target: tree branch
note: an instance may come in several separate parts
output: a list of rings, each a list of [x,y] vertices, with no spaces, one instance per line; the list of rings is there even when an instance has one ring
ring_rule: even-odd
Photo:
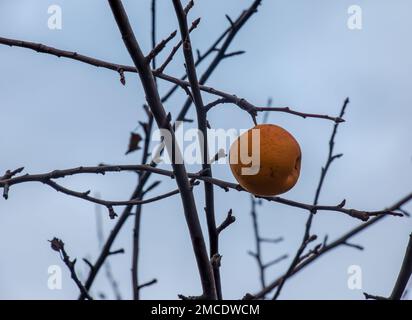
[[[130,215],[133,207],[134,206],[128,205],[123,211],[116,223],[105,244],[99,256],[94,265],[94,269],[90,272],[86,282],[86,289],[91,287],[98,272],[108,256],[108,253],[115,239],[122,228],[125,222]],[[211,54],[215,52],[217,47],[222,41],[226,37],[222,47],[228,47],[234,38],[239,28],[233,32],[232,28],[234,26],[231,26],[225,30],[206,51],[202,55],[198,50],[198,56],[196,62],[196,67],[207,58]],[[149,178],[152,173],[147,171],[142,173],[138,183],[131,196],[130,199],[135,199],[140,197],[143,191],[143,189]],[[222,59],[218,56],[216,56],[209,65],[202,77],[205,82],[210,75],[211,75]],[[236,21],[237,21],[237,25],[243,24],[244,25],[251,15],[243,12]],[[179,86],[177,84],[162,97],[161,102],[165,102],[169,99]],[[186,102],[181,110],[180,115],[182,121],[186,121],[185,115],[187,114]],[[248,12],[256,12],[253,9],[259,1],[255,1],[247,11]],[[156,70],[155,59],[152,62],[152,68]],[[151,112],[149,112],[150,118],[152,120],[149,124],[153,123],[153,116]],[[135,72],[137,71],[135,67],[131,67],[131,72]],[[152,33],[152,43],[156,43],[156,42]],[[79,299],[85,299],[84,295],[80,295]],[[185,80],[186,74],[181,78]],[[146,152],[144,152],[143,157],[145,159]],[[156,166],[155,162],[150,165]],[[146,160],[141,162],[145,164]]]
[[[181,35],[181,39],[183,43],[183,50],[186,66],[187,77],[189,81],[197,115],[198,129],[202,134],[202,139],[199,139],[202,160],[202,166],[205,176],[212,177],[212,170],[209,162],[207,124],[207,114],[205,110],[197,76],[196,68],[194,59],[187,20],[187,15],[179,0],[173,0],[173,3],[179,26]],[[212,257],[219,253],[219,245],[218,232],[216,226],[214,204],[214,195],[213,184],[209,182],[204,182],[205,200],[205,206],[206,218],[208,227],[210,251],[209,256]],[[216,263],[213,268],[217,299],[222,300],[222,294],[219,267]]]
[[[176,150],[169,150],[169,154],[174,154],[173,151],[180,153],[176,145],[174,133],[172,127],[161,102],[156,86],[151,68],[145,62],[145,58],[136,39],[121,1],[117,0],[109,0],[109,3],[127,49],[139,73],[140,78],[145,91],[148,104],[160,129],[166,129],[171,133],[172,139],[172,144]],[[204,295],[210,299],[216,299],[216,289],[214,283],[213,275],[207,253],[192,191],[189,182],[184,164],[173,163],[173,169],[177,184],[179,188],[184,209],[185,216],[191,237],[193,249],[196,257]]]
[[[174,56],[182,44],[182,40],[180,40],[176,46],[174,46],[171,52],[160,67],[154,70],[154,73],[163,73],[168,64],[171,62]],[[198,19],[194,20],[189,30],[189,33],[193,31],[199,25],[200,19],[199,17]]]
[[[79,289],[81,293],[85,295],[87,299],[92,300],[94,299],[89,295],[89,294],[87,290],[83,285],[80,280],[79,280],[75,271],[75,267],[76,259],[72,260],[71,262],[70,258],[64,248],[64,242],[58,238],[54,237],[50,242],[51,244],[51,248],[56,251],[60,254],[62,260],[68,268],[71,274],[71,277]]]
[[[412,232],[409,236],[409,240],[400,271],[397,280],[390,297],[391,300],[400,300],[403,294],[408,283],[410,277],[412,273]]]
[[[294,275],[328,252],[346,243],[350,239],[364,230],[382,220],[387,215],[381,215],[376,217],[375,217],[364,223],[363,223],[349,231],[329,244],[324,244],[317,254],[312,256],[298,264],[288,276],[288,279]],[[288,275],[286,273],[274,281],[263,289],[256,293],[252,295],[248,294],[246,295],[248,299],[261,299],[265,295],[269,293],[276,288],[282,283],[284,278]],[[412,193],[410,193],[388,208],[388,210],[393,211],[399,210],[402,206],[411,201],[412,201]]]
[[[142,290],[141,289],[152,285],[157,283],[157,279],[153,279],[149,281],[138,286],[138,290]]]
[[[148,63],[152,61],[165,47],[169,41],[170,41],[176,36],[177,32],[175,29],[166,39],[164,39],[152,49],[152,51],[147,55],[146,60]]]
[[[412,232],[409,236],[409,240],[403,260],[402,265],[400,270],[395,284],[391,294],[389,298],[382,297],[369,294],[364,291],[364,295],[366,299],[382,300],[400,300],[404,293],[412,273]]]
[[[158,168],[148,165],[113,165],[107,166],[106,165],[90,167],[85,166],[61,170],[56,170],[46,173],[29,175],[27,174],[8,179],[0,180],[0,188],[4,188],[7,185],[12,186],[18,184],[29,182],[36,182],[45,183],[49,180],[61,178],[68,176],[87,173],[92,174],[103,174],[107,172],[118,172],[123,171],[136,172],[141,171],[145,173],[153,173],[175,179],[178,176],[172,171]],[[394,210],[387,209],[375,211],[363,211],[344,207],[345,203],[344,201],[337,205],[320,205],[308,204],[291,200],[276,196],[272,197],[258,197],[268,201],[275,202],[313,212],[323,211],[340,212],[358,219],[365,221],[372,217],[386,215],[399,216],[403,216],[403,214]],[[188,173],[187,176],[192,179],[209,182],[227,191],[231,189],[243,192],[247,192],[238,184],[228,182],[215,178],[205,176],[203,172],[198,173]],[[141,204],[155,201],[177,193],[179,192],[175,190],[166,194],[146,200],[136,200],[136,196],[128,201],[109,202],[109,204],[118,205],[130,205]],[[102,199],[95,199],[101,203]]]
[[[229,45],[233,38],[228,36],[228,38],[211,64],[199,80],[199,89],[210,94],[219,96],[226,101],[236,105],[250,114],[254,122],[256,122],[256,116],[258,112],[272,111],[279,112],[283,112],[299,116],[305,118],[317,118],[329,120],[336,122],[344,122],[342,118],[312,113],[305,113],[293,110],[288,107],[258,107],[243,98],[239,98],[234,94],[227,93],[204,85],[220,61],[225,58],[223,48],[227,49],[226,44]],[[124,72],[130,72],[137,73],[136,67],[112,63],[73,52],[59,49],[48,46],[42,44],[12,39],[0,37],[0,44],[12,46],[16,46],[34,50],[38,52],[54,55],[58,57],[63,57],[83,62],[95,66],[117,71],[120,75],[124,83]],[[160,68],[159,70],[152,71],[154,76],[167,81],[174,83],[177,87],[186,88],[190,87],[190,83],[186,81],[164,74]],[[177,121],[182,121],[192,103],[191,99],[188,99],[177,117]],[[172,92],[169,92],[162,100],[169,97]],[[233,29],[230,34],[232,36]]]
[[[233,217],[232,210],[233,209],[230,209],[225,219],[217,228],[217,233],[219,234],[224,230],[230,225],[236,221],[236,219],[234,215]]]
[[[306,224],[303,238],[301,244],[286,273],[286,276],[282,278],[281,282],[276,291],[272,299],[277,299],[286,281],[298,264],[303,260],[302,255],[307,246],[310,242],[311,237],[311,228],[313,220],[316,210],[312,210],[309,214]],[[322,169],[319,181],[314,198],[313,205],[317,206],[320,194],[326,175],[331,164],[337,157],[333,155],[334,149],[335,139],[338,127],[340,122],[336,122],[333,129],[329,142],[329,150],[327,160],[325,165]],[[339,118],[342,118],[345,112],[347,106],[349,102],[349,97],[344,102],[340,112]],[[363,220],[362,218],[356,210],[351,210],[346,213],[352,216],[355,216]],[[345,200],[339,206],[343,207],[345,203]]]
[[[137,205],[134,220],[134,226],[132,240],[132,265],[131,269],[132,275],[132,291],[134,300],[140,299],[140,295],[139,274],[138,269],[139,265],[140,239],[141,217],[143,208],[142,205]],[[144,106],[148,119],[147,123],[143,124],[144,133],[145,133],[144,147],[141,162],[141,164],[146,164],[149,157],[149,150],[152,130],[154,121],[152,113],[147,105]],[[151,32],[152,52],[156,46],[156,0],[151,0]],[[156,182],[143,191],[137,196],[140,198],[144,197],[146,193],[157,185]],[[152,69],[156,69],[156,55],[151,60]],[[139,182],[143,176],[142,172],[139,175]]]
[[[119,288],[118,283],[115,278],[112,271],[111,265],[108,260],[105,266],[105,271],[106,277],[113,291],[114,295],[117,300],[121,300],[122,298]],[[95,207],[96,225],[97,237],[99,248],[100,250],[104,244],[104,238],[103,223],[101,211],[101,207],[97,205]],[[92,263],[86,259],[83,259],[90,268],[91,271],[94,267]],[[111,255],[120,253],[124,253],[123,248],[118,250],[110,253]],[[99,195],[96,195],[96,198],[99,198]]]

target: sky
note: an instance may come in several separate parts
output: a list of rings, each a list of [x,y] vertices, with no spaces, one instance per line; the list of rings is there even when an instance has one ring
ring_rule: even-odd
[[[319,202],[333,206],[345,199],[348,207],[364,210],[379,210],[391,205],[412,191],[412,93],[410,89],[412,69],[412,46],[409,40],[411,2],[406,0],[339,0],[335,1],[263,0],[263,4],[233,41],[229,51],[245,50],[246,54],[224,60],[207,83],[213,87],[235,94],[263,107],[271,96],[274,106],[288,106],[303,112],[337,115],[345,98],[350,98],[344,123],[340,126],[336,140],[336,152],[345,154],[329,170]],[[20,48],[0,45],[0,81],[1,101],[0,172],[24,166],[27,173],[37,173],[83,165],[112,164],[134,164],[140,161],[140,151],[125,156],[129,135],[145,117],[143,106],[145,96],[137,75],[126,73],[126,86],[121,85],[116,72]],[[96,259],[99,249],[96,233],[96,214],[106,214],[91,203],[66,196],[38,183],[27,183],[11,187],[9,200],[0,199],[0,299],[76,299],[78,291],[62,261],[47,241],[55,237],[63,239],[69,256],[79,259],[76,266],[80,278],[84,280],[89,269],[81,258]],[[366,248],[362,252],[349,247],[340,247],[320,258],[288,281],[280,295],[280,299],[363,299],[363,291],[382,296],[389,295],[400,267],[412,225],[408,218],[389,217],[350,240]],[[132,64],[106,0],[0,0],[0,36],[36,42],[118,63]],[[156,278],[158,283],[142,290],[141,299],[175,299],[179,293],[190,295],[200,294],[201,288],[179,195],[162,201],[145,205],[143,209],[139,278],[144,282]],[[250,209],[250,199],[247,194],[215,188],[217,222],[222,222],[230,208],[237,219],[221,236],[223,296],[229,299],[237,299],[260,288],[256,261],[246,253],[255,247]],[[293,134],[301,146],[302,156],[301,174],[297,186],[282,196],[309,204],[313,199],[321,168],[325,162],[333,122],[320,119],[303,119],[289,114],[271,113],[268,122],[282,126]],[[267,281],[275,279],[286,270],[302,239],[307,212],[280,204],[264,202],[258,209],[259,228],[264,237],[284,237],[283,243],[263,245],[263,260],[268,261],[288,253],[289,258],[267,270]],[[202,18],[200,25],[192,34],[192,45],[203,53],[228,25],[225,13],[234,18],[253,0],[197,0],[189,19]],[[136,175],[131,173],[104,175],[79,175],[59,180],[63,185],[80,191],[91,190],[106,199],[127,200],[136,184]],[[110,257],[111,266],[124,299],[131,299],[131,258],[133,219],[128,219],[112,249],[125,248],[125,254]],[[124,0],[124,4],[142,50],[147,53],[150,49],[150,0]],[[314,218],[313,231],[322,239],[326,234],[331,241],[360,223],[351,217],[334,212],[319,212]],[[233,105],[225,104],[208,113],[211,127],[226,129],[247,129],[254,126],[248,114]],[[158,1],[158,39],[164,38],[178,27],[171,1]],[[91,290],[92,295],[105,294],[108,299],[114,297],[104,272],[100,272]],[[48,29],[48,7],[56,4],[62,9],[62,30]],[[355,4],[362,8],[362,30],[348,28],[348,8]],[[49,266],[60,266],[63,278],[61,291],[48,288]],[[178,91],[163,107],[175,116],[185,100],[185,92]],[[180,52],[165,71],[179,78],[184,73],[183,58]],[[359,266],[361,273],[361,288],[348,288],[350,266]],[[216,177],[235,183],[228,165],[216,164],[213,169]],[[206,234],[202,187],[196,187],[195,194],[203,229]],[[152,196],[175,189],[174,181],[162,177],[162,184],[152,192]],[[102,220],[105,234],[109,233],[116,222],[105,215]],[[160,80],[158,89],[164,94],[171,85]],[[170,44],[158,58],[162,61],[171,49]],[[199,170],[199,166],[191,165],[187,169],[192,172]],[[206,102],[213,101],[213,96],[203,95]],[[208,64],[208,59],[199,68],[199,74]],[[188,117],[196,116],[192,108]],[[411,203],[404,208],[412,210]]]

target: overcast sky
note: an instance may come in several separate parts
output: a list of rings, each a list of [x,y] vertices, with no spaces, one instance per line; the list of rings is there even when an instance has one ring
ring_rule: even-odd
[[[332,165],[320,198],[320,204],[334,205],[345,199],[348,207],[367,210],[379,210],[394,203],[412,190],[412,97],[411,82],[412,60],[410,0],[345,1],[263,0],[263,4],[238,35],[230,50],[246,50],[246,54],[223,61],[207,84],[247,99],[261,106],[272,96],[274,106],[290,106],[299,111],[337,115],[345,98],[349,96],[351,101],[336,140],[336,151],[345,155]],[[98,163],[138,163],[140,152],[125,156],[129,135],[145,117],[143,109],[144,94],[137,75],[126,74],[126,86],[121,85],[117,73],[66,59],[0,45],[1,134],[0,139],[0,172],[24,166],[29,174]],[[94,204],[58,193],[41,184],[28,183],[11,187],[9,200],[0,199],[0,298],[72,299],[77,297],[78,291],[57,253],[51,250],[47,240],[55,236],[64,240],[69,256],[78,258],[77,268],[83,280],[89,269],[80,258],[87,257],[93,261],[98,255]],[[280,296],[285,299],[363,299],[362,291],[384,296],[390,293],[400,267],[412,225],[408,218],[388,217],[351,241],[365,247],[364,252],[343,246],[327,254],[287,282]],[[0,36],[37,42],[119,63],[132,64],[107,3],[100,0],[0,0]],[[200,283],[179,196],[143,206],[140,280],[147,281],[157,277],[158,284],[142,290],[143,299],[175,299],[178,293],[193,295],[201,293]],[[223,297],[236,299],[259,290],[258,270],[255,261],[246,252],[254,248],[249,199],[246,193],[216,189],[216,220],[222,221],[230,207],[238,220],[221,235]],[[300,143],[303,155],[301,176],[296,186],[284,196],[292,200],[312,202],[322,165],[327,160],[327,143],[334,123],[319,119],[302,119],[289,114],[271,113],[268,122],[280,125],[292,133]],[[259,223],[263,237],[285,237],[283,243],[264,245],[264,260],[269,261],[286,253],[293,257],[302,238],[307,212],[275,203],[264,203],[258,209]],[[203,17],[201,23],[192,35],[192,44],[203,53],[228,25],[225,14],[235,18],[253,0],[197,0],[189,18]],[[100,192],[104,199],[126,200],[136,184],[135,174],[121,173],[102,176],[82,175],[61,180],[64,185],[82,191]],[[110,262],[124,298],[131,298],[130,268],[133,219],[129,219],[112,248],[125,248],[126,254],[111,257]],[[150,0],[124,0],[137,39],[146,53],[150,49]],[[314,219],[313,231],[322,239],[327,234],[331,241],[360,222],[345,215],[330,212],[319,212]],[[210,112],[210,124],[216,128],[248,129],[253,125],[249,116],[234,106],[226,104]],[[162,0],[158,7],[158,38],[167,37],[177,26],[171,2]],[[47,285],[49,265],[61,265],[63,275],[62,290],[50,290]],[[62,30],[49,30],[47,8],[54,3],[62,8]],[[362,10],[362,30],[350,30],[347,25],[349,5],[358,4]],[[362,273],[362,290],[348,289],[348,268],[352,265],[360,266]],[[90,292],[95,295],[101,292],[114,297],[102,271]],[[179,92],[164,105],[175,117],[185,98],[185,92]],[[177,78],[184,72],[182,55],[178,55],[166,71]],[[268,269],[267,280],[274,279],[286,270],[291,258]],[[228,165],[215,165],[214,172],[217,177],[234,182]],[[173,190],[174,182],[162,178],[163,183],[151,195]],[[195,190],[202,222],[204,227],[202,187]],[[104,230],[107,235],[116,222],[104,216]],[[160,89],[164,94],[170,85],[160,81]],[[161,62],[170,49],[170,45],[160,57]],[[198,171],[198,166],[189,166],[190,171]],[[206,102],[214,98],[204,95]]]

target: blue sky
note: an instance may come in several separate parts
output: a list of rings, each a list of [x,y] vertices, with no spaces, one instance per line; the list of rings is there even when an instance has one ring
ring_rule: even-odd
[[[263,0],[258,12],[241,31],[231,46],[231,50],[246,50],[246,54],[225,60],[207,84],[248,99],[257,105],[264,105],[271,96],[275,107],[287,105],[299,111],[337,115],[346,96],[351,99],[344,122],[339,129],[336,151],[345,155],[332,165],[319,202],[323,204],[336,204],[346,198],[348,207],[369,210],[379,210],[394,203],[412,190],[412,106],[411,76],[412,64],[412,48],[409,39],[412,22],[409,18],[411,3],[406,0],[344,1]],[[23,49],[0,46],[0,83],[2,102],[0,146],[1,154],[0,171],[24,166],[29,173],[100,163],[137,163],[141,154],[124,155],[130,133],[144,117],[144,93],[136,75],[126,74],[126,86],[121,86],[117,73],[76,62]],[[55,236],[63,239],[69,254],[79,260],[77,267],[82,277],[89,271],[81,261],[82,257],[96,258],[98,250],[94,205],[81,200],[67,197],[39,184],[31,183],[12,187],[9,200],[0,200],[0,298],[71,299],[77,297],[77,290],[57,254],[50,249],[47,240]],[[132,64],[106,1],[0,0],[0,36],[38,42],[119,63]],[[362,290],[349,290],[347,269],[351,264],[362,267],[363,291],[381,295],[389,294],[397,275],[412,226],[410,220],[390,217],[355,238],[353,242],[365,246],[364,252],[343,246],[326,255],[285,284],[281,299],[363,299]],[[200,294],[200,285],[179,198],[172,198],[145,206],[143,210],[140,278],[144,281],[156,277],[160,282],[142,292],[142,298],[174,299],[178,293]],[[222,221],[230,207],[238,220],[221,235],[223,293],[226,298],[238,298],[259,288],[257,266],[247,252],[254,248],[249,198],[246,194],[216,189],[217,221]],[[280,125],[292,133],[300,143],[303,156],[300,181],[285,197],[304,202],[312,202],[320,171],[327,155],[327,144],[333,123],[317,119],[302,119],[288,114],[272,113],[268,122]],[[264,259],[268,261],[285,253],[293,255],[300,243],[307,215],[305,211],[272,203],[263,203],[258,212],[262,234],[267,237],[284,236],[285,242],[264,247]],[[252,0],[198,0],[190,15],[194,19],[201,16],[202,22],[192,35],[192,44],[202,52],[227,26],[226,13],[235,18]],[[125,173],[102,176],[87,175],[66,178],[64,186],[101,193],[105,199],[127,199],[137,181],[134,175]],[[131,297],[130,261],[133,221],[129,219],[113,248],[125,248],[126,254],[112,257],[110,261],[124,297]],[[124,1],[137,38],[144,51],[150,50],[150,1],[146,0]],[[349,217],[330,212],[316,214],[313,231],[321,237],[327,233],[332,240],[360,222]],[[248,115],[232,105],[224,105],[210,112],[210,124],[216,128],[249,128],[253,125]],[[165,37],[178,27],[170,1],[158,1],[158,38]],[[47,270],[50,265],[62,265],[64,290],[49,290],[47,286]],[[358,4],[363,12],[363,30],[347,29],[348,6]],[[63,30],[49,30],[47,8],[53,4],[62,6]],[[185,92],[179,92],[164,105],[173,115],[179,110],[185,98]],[[167,69],[167,73],[180,77],[184,71],[182,55],[178,55]],[[102,271],[95,283],[92,294],[103,291],[111,298],[111,291]],[[214,171],[218,178],[234,181],[228,166],[216,164]],[[288,267],[288,259],[267,271],[267,279],[274,279]],[[174,182],[165,179],[155,194],[174,189]],[[103,219],[106,235],[116,221]],[[197,188],[198,209],[203,207],[202,191]],[[160,92],[165,92],[170,85],[160,81]],[[199,170],[197,166],[190,166],[191,171]],[[206,102],[214,99],[205,95]]]

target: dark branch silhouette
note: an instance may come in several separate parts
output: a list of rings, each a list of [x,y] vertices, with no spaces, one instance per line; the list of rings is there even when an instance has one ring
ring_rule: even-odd
[[[51,180],[62,178],[66,176],[88,173],[101,174],[108,172],[120,172],[122,171],[152,173],[171,178],[176,180],[176,175],[174,171],[158,168],[148,165],[112,165],[108,166],[102,165],[91,167],[79,167],[61,170],[55,170],[47,173],[30,175],[28,174],[6,179],[0,178],[0,188],[10,187],[18,184],[30,182],[39,182],[53,187],[58,184]],[[405,215],[401,211],[385,209],[376,211],[367,211],[348,208],[344,208],[345,200],[336,205],[326,205],[308,204],[275,196],[261,197],[257,197],[271,202],[275,202],[289,206],[299,208],[311,212],[325,211],[338,212],[365,221],[374,216],[389,215],[401,217]],[[134,199],[123,201],[109,201],[92,198],[95,203],[112,206],[125,206],[148,203],[169,197],[182,192],[177,189],[170,192],[145,200]],[[192,179],[211,183],[227,191],[231,189],[242,192],[246,192],[240,185],[204,175],[204,172],[187,173],[187,177]],[[76,197],[90,201],[89,191],[81,193],[76,193]],[[188,184],[190,191],[193,186],[193,182]],[[65,193],[66,189],[59,190]],[[67,194],[71,195],[72,191]]]
[[[316,240],[316,235],[311,235],[311,228],[313,220],[316,210],[309,211],[309,216],[306,223],[304,234],[301,244],[296,253],[285,275],[282,279],[272,299],[277,299],[284,285],[288,278],[299,263],[303,260],[302,255],[305,250],[310,243]],[[341,156],[341,154],[336,155],[334,154],[335,138],[338,130],[339,122],[336,122],[334,126],[329,142],[329,150],[328,155],[325,166],[321,168],[321,173],[318,185],[316,191],[313,203],[315,207],[318,203],[320,193],[324,183],[326,175],[333,161]],[[349,102],[349,97],[344,102],[340,112],[339,118],[342,118],[345,112],[347,106]],[[311,251],[308,255],[309,256],[313,255]],[[345,205],[343,201],[342,206]]]
[[[163,107],[157,88],[152,71],[145,58],[136,39],[121,1],[117,0],[108,0],[126,47],[138,71],[146,96],[147,101],[159,128],[168,130],[171,134],[172,140],[172,144],[176,150],[168,150],[170,154],[178,153],[174,131]],[[203,297],[210,299],[216,299],[216,290],[213,275],[207,253],[194,199],[184,164],[172,163],[175,178],[180,192],[186,220],[189,231],[191,235],[193,249],[195,254],[203,289]]]
[[[388,298],[372,295],[365,292],[364,294],[366,299],[383,300],[400,300],[402,297],[405,291],[412,273],[412,232],[409,236],[409,240],[403,260],[402,265],[395,284],[391,294]]]
[[[101,249],[95,263],[82,259],[91,268],[83,285],[75,271],[76,259],[72,261],[65,250],[63,241],[55,237],[51,242],[52,249],[58,251],[80,293],[79,299],[92,299],[90,290],[101,268],[105,265],[106,274],[116,298],[121,299],[119,288],[107,258],[125,252],[124,248],[113,250],[112,246],[129,217],[134,217],[131,257],[131,280],[134,299],[140,299],[140,290],[158,282],[156,278],[142,283],[139,277],[141,218],[144,204],[159,201],[176,195],[180,196],[202,287],[202,294],[194,296],[177,295],[182,299],[223,299],[220,269],[222,257],[219,251],[220,234],[236,221],[231,208],[220,224],[216,225],[214,193],[221,189],[225,191],[234,190],[249,196],[248,192],[238,184],[222,180],[213,176],[212,163],[222,157],[220,153],[209,159],[207,133],[210,126],[208,119],[210,112],[216,112],[226,104],[230,103],[247,113],[256,125],[258,113],[263,113],[265,123],[270,112],[280,112],[304,118],[324,119],[334,122],[326,165],[322,168],[313,203],[309,204],[277,196],[267,197],[255,197],[251,195],[252,207],[251,211],[255,241],[255,251],[249,253],[257,260],[261,290],[254,295],[246,294],[246,299],[262,299],[276,288],[273,298],[278,298],[287,280],[325,253],[341,245],[363,251],[362,246],[348,241],[354,236],[387,216],[410,216],[401,206],[412,200],[411,193],[389,208],[376,211],[369,211],[347,208],[345,200],[335,205],[319,205],[319,198],[327,174],[332,163],[343,155],[333,153],[338,126],[344,121],[343,115],[350,99],[345,100],[339,116],[333,117],[326,114],[300,112],[288,106],[272,107],[271,99],[265,106],[256,105],[236,95],[205,84],[224,59],[243,55],[244,50],[228,50],[239,32],[256,12],[263,0],[255,0],[234,19],[227,15],[228,26],[202,54],[191,41],[191,34],[200,24],[200,18],[188,22],[188,16],[195,4],[192,0],[184,8],[180,0],[172,0],[179,29],[172,32],[157,42],[157,23],[156,0],[151,0],[151,50],[144,54],[134,34],[121,0],[107,0],[111,9],[125,46],[133,61],[133,65],[123,65],[52,47],[43,44],[0,37],[0,44],[30,49],[38,52],[65,58],[114,71],[119,74],[121,84],[126,85],[126,73],[136,73],[139,77],[147,100],[143,106],[147,117],[132,133],[127,154],[141,150],[140,164],[87,166],[53,171],[37,174],[23,174],[24,168],[6,171],[0,178],[0,187],[6,200],[10,197],[14,187],[20,184],[32,182],[41,183],[61,193],[106,207],[109,217],[116,220],[113,228],[105,241],[101,223],[98,228],[98,238]],[[256,205],[263,200],[301,209],[309,213],[301,243],[287,271],[279,278],[267,285],[265,270],[287,258],[286,253],[265,263],[262,255],[262,243],[278,243],[281,239],[262,238],[259,228]],[[200,141],[203,161],[201,171],[193,173],[187,172],[185,165],[172,160],[171,170],[159,169],[150,151],[152,134],[155,126],[170,132],[172,137],[172,145],[166,144],[156,152],[160,155],[166,150],[171,154],[181,156],[174,133],[180,121],[194,122],[186,116],[193,103],[196,113],[196,124],[205,139]],[[66,187],[56,181],[72,175],[89,174],[123,173],[136,173],[136,186],[127,200],[106,200],[91,196],[91,190],[77,191]],[[329,244],[326,236],[323,242],[317,243],[318,237],[312,233],[312,224],[316,213],[322,211],[340,213],[364,222]],[[400,299],[404,293],[412,270],[412,247],[410,239],[399,275],[390,297],[386,298],[365,293],[365,297],[371,299]],[[194,187],[200,184],[204,185],[205,213],[208,232],[209,249],[206,245],[193,192]],[[179,88],[188,95],[172,123],[172,114],[165,111],[164,104]],[[184,54],[185,72],[180,78],[164,73],[167,66],[172,63],[179,50]],[[147,197],[162,181],[149,179],[155,175],[174,179],[178,188],[168,192]],[[164,95],[160,96],[158,85],[160,79],[172,86]],[[163,62],[158,64],[159,53],[170,50]],[[200,73],[198,66],[206,61],[210,61]],[[213,99],[205,104],[206,96]],[[121,213],[116,212],[119,207],[123,207]],[[102,217],[98,214],[98,220],[102,222]]]
[[[315,261],[326,253],[338,247],[346,244],[348,240],[380,221],[387,216],[385,215],[380,215],[369,220],[350,230],[346,233],[332,242],[328,243],[326,237],[321,248],[315,254],[300,262],[292,271],[288,276],[288,279]],[[269,293],[279,286],[283,281],[283,279],[286,275],[286,273],[272,282],[260,291],[254,294],[247,294],[245,298],[252,299],[261,299],[265,295]],[[407,204],[408,202],[412,201],[412,193],[410,193],[397,202],[391,206],[387,208],[387,210],[394,211],[401,209],[403,205]]]
[[[89,295],[89,294],[84,286],[79,279],[75,271],[75,269],[76,259],[72,260],[70,260],[70,258],[67,253],[64,247],[65,245],[63,241],[55,237],[50,241],[51,245],[51,248],[59,253],[62,260],[70,271],[71,277],[79,289],[82,294],[84,294],[87,299],[92,300],[94,299]]]

